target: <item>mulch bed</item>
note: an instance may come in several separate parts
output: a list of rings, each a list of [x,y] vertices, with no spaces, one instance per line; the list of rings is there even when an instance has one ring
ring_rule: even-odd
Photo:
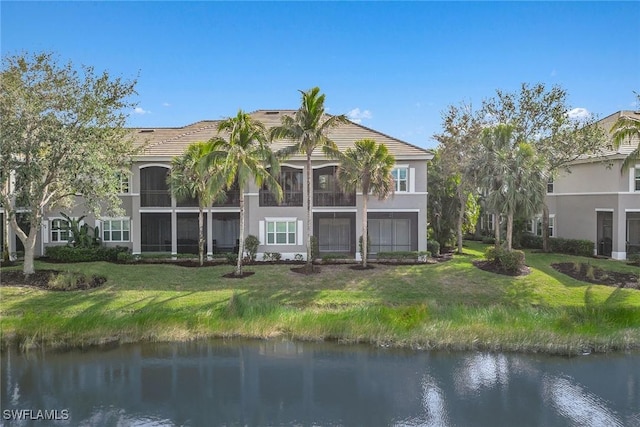
[[[580,269],[577,271],[575,264],[566,262],[567,263],[555,263],[550,265],[556,270],[577,280],[585,282],[623,288],[640,289],[639,274],[608,271],[591,265],[593,275],[588,275],[589,264],[585,263],[580,263]]]
[[[367,267],[364,267],[360,264],[355,265],[349,266],[350,269],[355,270],[361,271],[366,270],[370,270],[375,268],[375,266],[368,264]]]
[[[473,264],[478,268],[490,272],[498,274],[516,277],[519,276],[525,276],[531,273],[530,267],[524,266],[515,272],[504,271],[500,266],[493,262],[489,261],[481,261],[473,261]]]
[[[65,289],[53,289],[49,287],[49,282],[52,277],[64,272],[56,270],[38,270],[26,277],[21,270],[11,270],[0,272],[0,286],[7,286],[34,287],[41,289],[56,291],[68,291]],[[84,276],[87,280],[78,284],[76,288],[70,290],[87,290],[99,287],[106,282],[106,278],[101,276],[92,276],[88,277]]]
[[[244,272],[240,275],[236,275],[235,272],[233,272],[223,275],[222,277],[226,278],[237,279],[242,279],[251,276],[255,274],[255,272],[249,271],[242,271]]]
[[[294,267],[290,269],[292,272],[300,274],[307,275],[317,274],[321,272],[321,268],[317,266],[313,266],[310,270],[305,264],[304,266],[298,267]]]

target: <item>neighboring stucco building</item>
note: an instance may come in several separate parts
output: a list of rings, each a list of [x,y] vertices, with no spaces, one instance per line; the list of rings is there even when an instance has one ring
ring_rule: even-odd
[[[614,150],[609,139],[602,156],[595,158],[591,157],[578,160],[572,164],[570,173],[562,173],[549,186],[546,199],[550,213],[550,226],[553,236],[565,238],[590,240],[594,242],[594,254],[611,257],[615,259],[626,259],[627,255],[640,252],[640,161],[621,171],[621,166],[624,160],[638,145],[638,139],[623,143],[618,150]],[[640,112],[620,111],[597,122],[608,134],[616,120],[622,115],[640,120]],[[541,224],[533,222],[532,227],[535,231]]]
[[[145,147],[143,152],[133,160],[130,176],[123,176],[121,197],[124,214],[118,217],[85,217],[84,222],[99,228],[104,244],[128,246],[134,254],[149,252],[164,252],[173,254],[197,252],[198,228],[198,210],[196,201],[178,202],[170,194],[166,181],[172,157],[181,155],[189,144],[198,141],[206,141],[217,134],[218,121],[201,121],[181,128],[155,128],[133,129],[137,143]],[[374,254],[383,251],[426,250],[427,222],[427,161],[433,157],[431,152],[355,123],[349,122],[331,131],[329,136],[343,152],[358,139],[369,138],[385,144],[396,159],[395,177],[395,193],[383,202],[372,196],[368,204],[369,233]],[[265,252],[280,252],[284,259],[293,259],[297,253],[306,256],[306,215],[305,156],[296,155],[283,162],[280,180],[284,193],[284,200],[278,204],[268,190],[251,186],[245,193],[246,224],[245,233],[257,236],[261,243],[258,256]],[[337,162],[327,158],[320,152],[313,152],[313,234],[318,237],[320,253],[344,253],[358,258],[358,239],[361,233],[362,194],[344,194],[337,185],[335,177]],[[206,251],[209,256],[217,252],[233,251],[236,247],[239,230],[239,193],[230,190],[225,203],[215,204],[206,210]],[[36,247],[36,254],[44,254],[46,246],[66,244],[68,236],[58,208],[45,213],[41,232]],[[252,117],[263,122],[267,128],[280,124],[281,116],[295,112],[291,110],[262,110],[251,113]],[[11,252],[21,251],[21,243],[11,231],[9,241]],[[77,207],[63,212],[75,218],[87,214]],[[271,148],[277,150],[287,145],[287,141],[276,141]]]

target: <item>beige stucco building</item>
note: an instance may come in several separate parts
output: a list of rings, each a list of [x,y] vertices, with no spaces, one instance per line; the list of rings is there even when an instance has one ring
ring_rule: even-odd
[[[549,186],[546,200],[550,211],[552,236],[575,239],[586,239],[594,242],[594,254],[611,257],[615,259],[626,259],[630,253],[640,253],[640,161],[625,169],[621,169],[622,163],[638,145],[638,138],[623,143],[618,150],[614,149],[609,138],[601,156],[581,158],[572,164],[570,173],[562,173]],[[623,115],[640,120],[640,112],[620,111],[597,122],[608,135],[617,118]]]
[[[150,252],[163,252],[173,254],[197,252],[198,230],[198,206],[196,201],[179,202],[171,195],[166,181],[172,157],[181,155],[189,144],[198,141],[206,141],[217,135],[218,120],[197,122],[184,127],[132,129],[136,142],[145,148],[133,161],[130,175],[123,177],[120,197],[124,214],[117,217],[96,217],[89,215],[83,220],[90,225],[98,227],[104,244],[126,246],[135,254]],[[369,232],[373,253],[385,251],[426,250],[427,222],[427,161],[434,157],[430,152],[356,123],[350,122],[330,131],[329,136],[343,152],[358,139],[369,138],[385,144],[397,160],[394,171],[395,193],[388,199],[380,202],[374,197],[369,199],[368,212]],[[245,235],[256,235],[261,242],[258,258],[265,252],[280,252],[283,259],[293,259],[298,254],[306,256],[306,215],[305,156],[296,155],[283,162],[280,180],[285,197],[279,204],[267,189],[252,185],[245,193]],[[312,191],[313,234],[318,237],[320,253],[343,253],[358,258],[358,239],[361,233],[362,194],[344,194],[337,185],[335,177],[337,163],[319,151],[312,155],[313,180]],[[205,221],[207,254],[232,251],[237,247],[239,231],[239,193],[230,190],[226,201],[207,208]],[[58,208],[45,213],[41,231],[36,247],[36,254],[44,254],[46,246],[67,244],[68,235]],[[263,122],[267,128],[279,125],[282,115],[293,114],[292,110],[262,110],[251,113],[252,117]],[[20,251],[22,244],[11,231],[9,238],[10,252]],[[78,205],[64,213],[77,218],[85,214]],[[292,142],[284,140],[275,142],[272,147],[276,151]]]

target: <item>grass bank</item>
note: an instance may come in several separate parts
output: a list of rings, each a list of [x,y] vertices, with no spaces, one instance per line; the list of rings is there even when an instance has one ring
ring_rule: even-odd
[[[585,258],[527,252],[527,262],[533,272],[523,277],[501,276],[474,268],[472,261],[481,257],[485,246],[468,241],[465,254],[441,264],[401,266],[380,266],[368,271],[354,271],[343,265],[323,266],[320,274],[306,277],[293,273],[287,265],[264,265],[247,267],[256,274],[242,280],[222,278],[233,268],[227,265],[201,268],[190,268],[168,265],[117,265],[99,262],[63,265],[38,262],[35,268],[67,270],[107,276],[107,284],[91,291],[53,292],[17,287],[0,287],[0,320],[2,346],[17,345],[25,349],[35,347],[86,346],[117,342],[187,340],[214,337],[240,337],[263,338],[279,336],[307,340],[333,339],[345,342],[361,342],[428,349],[475,349],[573,354],[588,351],[610,351],[640,348],[640,291],[582,283],[555,271],[550,265],[555,262],[585,262]],[[588,259],[590,263],[605,269],[640,273],[640,269],[616,261]]]

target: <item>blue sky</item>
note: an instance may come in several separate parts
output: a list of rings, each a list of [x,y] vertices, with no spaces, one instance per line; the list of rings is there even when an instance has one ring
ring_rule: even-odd
[[[495,94],[495,90],[516,91],[522,82],[560,85],[568,91],[570,105],[603,117],[622,109],[635,109],[633,90],[640,91],[640,2],[190,2],[0,2],[2,55],[45,50],[58,52],[60,58],[130,78],[138,77],[138,110],[131,113],[128,125],[138,127],[181,126],[203,119],[217,119],[234,115],[238,109],[296,109],[301,99],[298,90],[319,86],[326,95],[326,106],[333,114],[347,114],[367,126],[422,147],[435,147],[432,135],[440,131],[441,113],[448,105],[469,102],[479,106],[482,100]]]

